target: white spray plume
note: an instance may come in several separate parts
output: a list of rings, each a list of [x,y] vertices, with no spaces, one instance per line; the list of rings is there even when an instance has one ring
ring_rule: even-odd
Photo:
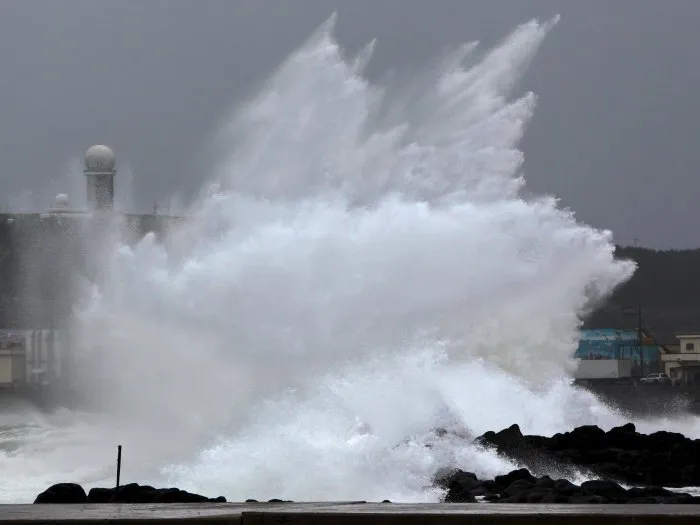
[[[631,276],[633,264],[614,260],[611,234],[584,226],[550,196],[527,200],[521,197],[523,156],[517,147],[535,105],[534,95],[513,96],[518,79],[555,21],[525,23],[499,46],[479,57],[475,45],[461,47],[398,89],[373,85],[361,76],[374,44],[346,59],[333,36],[331,19],[277,70],[254,100],[239,108],[218,136],[231,147],[183,227],[171,237],[168,251],[149,236],[133,248],[105,242],[99,282],[76,319],[81,347],[98,353],[97,361],[83,370],[84,377],[99,377],[104,393],[90,386],[105,412],[87,417],[80,430],[62,429],[63,442],[51,451],[28,449],[2,461],[3,468],[29,473],[6,499],[17,498],[53,478],[21,469],[38,460],[58,478],[96,482],[108,476],[112,444],[123,443],[130,480],[164,482],[233,499],[247,498],[436,500],[439,496],[430,479],[439,467],[458,466],[490,476],[513,466],[469,443],[468,437],[519,422],[525,431],[553,433],[580,423],[616,424],[621,418],[569,383],[581,313],[591,298],[604,296]],[[451,438],[435,439],[430,430],[441,425],[455,430]]]

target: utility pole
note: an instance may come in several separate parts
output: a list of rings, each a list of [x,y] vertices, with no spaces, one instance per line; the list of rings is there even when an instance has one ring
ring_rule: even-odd
[[[643,341],[643,325],[641,299],[642,301],[641,286],[641,277],[638,277],[637,290],[637,320],[638,342],[639,348],[640,370],[640,377],[644,377],[644,364]],[[635,249],[638,248],[638,243],[639,239],[635,236],[633,240]]]
[[[641,301],[638,304],[638,334],[639,346],[640,368],[640,377],[644,377],[644,370],[643,335],[642,320],[642,316]]]

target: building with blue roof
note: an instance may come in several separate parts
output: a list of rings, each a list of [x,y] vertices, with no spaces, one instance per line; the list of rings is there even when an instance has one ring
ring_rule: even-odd
[[[653,373],[659,369],[661,358],[661,347],[647,332],[642,331],[641,352],[640,348],[640,332],[635,329],[587,329],[581,331],[578,348],[575,353],[576,358],[584,360],[629,360],[639,367],[641,355],[643,373]]]

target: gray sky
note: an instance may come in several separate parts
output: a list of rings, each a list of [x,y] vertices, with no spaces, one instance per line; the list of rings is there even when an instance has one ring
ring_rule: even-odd
[[[196,161],[223,112],[247,95],[333,11],[338,10],[337,35],[342,45],[353,51],[377,36],[378,44],[369,74],[421,64],[451,44],[480,39],[484,46],[494,44],[531,17],[548,18],[558,13],[563,18],[547,39],[522,83],[522,90],[534,90],[539,96],[538,108],[522,145],[526,155],[525,172],[530,190],[556,194],[587,223],[614,230],[617,242],[630,243],[636,235],[643,245],[659,247],[700,247],[700,228],[694,227],[700,179],[695,173],[700,153],[700,75],[696,58],[700,45],[700,2],[693,0],[297,0],[0,0],[0,196],[15,195],[26,189],[55,193],[57,181],[91,143],[108,143],[132,169],[135,206],[144,211],[169,194],[171,186],[185,193],[198,189],[202,181]]]

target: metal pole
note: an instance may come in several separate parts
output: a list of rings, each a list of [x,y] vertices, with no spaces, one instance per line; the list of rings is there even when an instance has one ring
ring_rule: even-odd
[[[116,491],[117,495],[119,493],[120,479],[121,466],[122,450],[122,445],[118,445],[117,467],[116,484]]]
[[[642,321],[642,317],[641,302],[638,306],[638,331],[639,345],[640,367],[640,376],[644,378],[644,366],[643,343],[643,336]]]
[[[642,297],[642,286],[640,274],[637,274],[638,281],[637,282],[638,308],[638,314],[637,316],[639,352],[640,364],[640,378],[644,376],[644,366],[643,343],[642,314],[642,309],[641,305]],[[633,240],[635,249],[638,248],[638,243],[639,239],[635,236]]]

